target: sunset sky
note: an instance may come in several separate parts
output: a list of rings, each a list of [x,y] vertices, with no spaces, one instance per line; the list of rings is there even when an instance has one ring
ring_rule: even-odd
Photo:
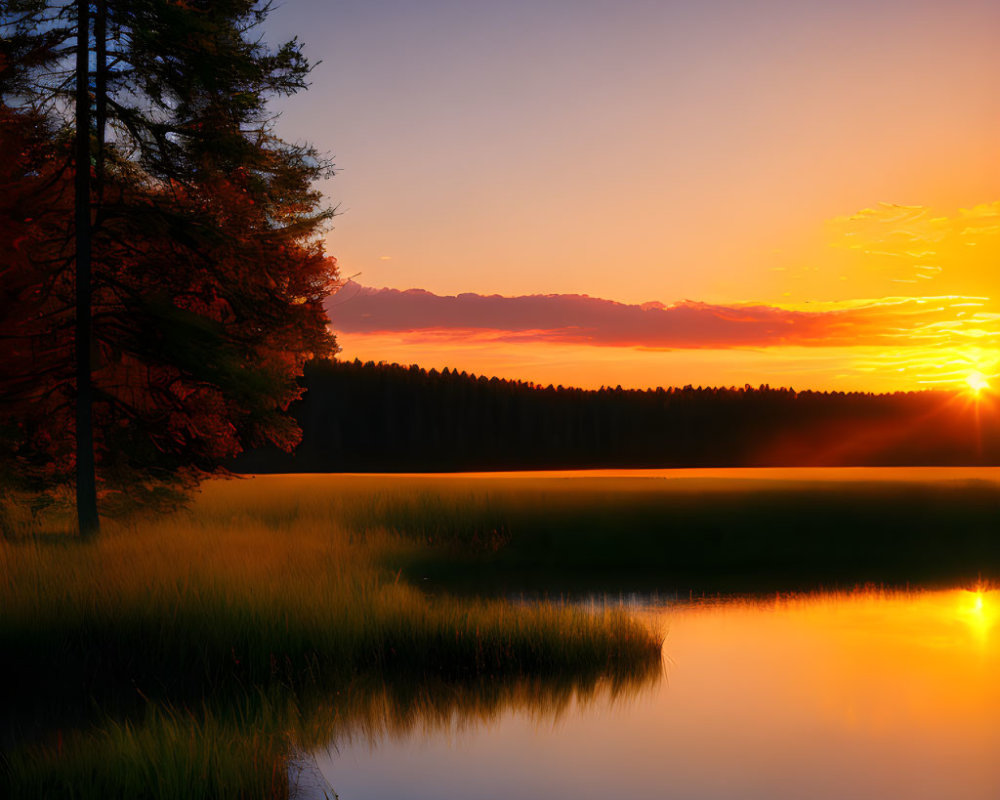
[[[351,282],[329,304],[345,357],[415,363],[557,384],[635,386],[766,383],[804,388],[887,390],[964,385],[969,375],[997,376],[1000,315],[1000,3],[881,2],[592,0],[286,0],[267,25],[271,41],[298,35],[317,66],[310,91],[281,103],[280,134],[313,143],[333,156],[341,172],[322,189],[341,212],[327,243]]]

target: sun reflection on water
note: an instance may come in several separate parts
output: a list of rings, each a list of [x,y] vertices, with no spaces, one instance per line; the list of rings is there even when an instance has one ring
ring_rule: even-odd
[[[665,628],[666,679],[621,694],[608,703],[566,703],[551,724],[529,693],[491,715],[472,715],[474,724],[458,729],[450,713],[438,714],[442,730],[430,733],[416,725],[382,737],[377,748],[338,742],[337,757],[324,761],[327,774],[342,796],[387,797],[404,793],[390,778],[406,771],[407,791],[426,776],[425,796],[456,798],[497,796],[661,797],[665,773],[673,794],[687,798],[766,797],[777,800],[905,797],[909,800],[995,800],[1000,782],[995,753],[1000,752],[1000,638],[992,633],[1000,621],[1000,586],[982,583],[942,590],[869,588],[841,591],[734,597],[626,599],[629,611]],[[440,775],[449,775],[456,789],[442,792]]]
[[[959,616],[970,628],[981,642],[985,642],[988,638],[1000,615],[997,599],[996,592],[985,586],[978,585],[971,590],[962,591],[959,608]]]

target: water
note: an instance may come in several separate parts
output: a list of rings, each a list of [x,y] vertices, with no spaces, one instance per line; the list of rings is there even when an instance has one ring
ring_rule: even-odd
[[[635,611],[666,630],[663,677],[652,684],[616,693],[610,689],[560,704],[533,702],[528,694],[490,714],[466,713],[459,702],[451,712],[399,729],[375,726],[340,739],[317,757],[318,768],[343,800],[383,798],[483,798],[682,798],[853,799],[880,798],[975,800],[1000,797],[1000,591],[959,589],[933,592],[861,592],[789,596],[760,600],[650,601]]]

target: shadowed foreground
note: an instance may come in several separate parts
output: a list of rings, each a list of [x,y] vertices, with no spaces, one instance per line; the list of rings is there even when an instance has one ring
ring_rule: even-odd
[[[106,536],[90,544],[51,531],[54,520],[33,520],[19,507],[8,507],[0,550],[0,648],[14,656],[2,687],[5,796],[132,797],[284,797],[290,792],[288,765],[296,753],[353,737],[456,719],[488,719],[507,708],[527,708],[549,717],[570,701],[631,696],[660,677],[660,636],[621,612],[587,612],[567,605],[517,603],[473,597],[488,593],[590,591],[598,588],[757,591],[859,582],[951,582],[1000,576],[1000,546],[994,534],[1000,511],[1000,489],[993,472],[861,474],[811,472],[809,480],[755,470],[752,478],[694,473],[664,481],[662,472],[624,475],[280,476],[208,483],[189,510],[169,517],[112,524]]]
[[[373,706],[391,709],[382,716],[397,725],[442,702],[442,713],[491,714],[505,705],[532,702],[545,714],[570,697],[624,692],[659,677],[660,637],[620,612],[595,615],[565,606],[513,606],[505,602],[429,597],[408,585],[393,564],[423,547],[403,534],[364,524],[362,507],[373,498],[339,496],[334,484],[303,494],[259,480],[209,484],[190,510],[168,518],[113,525],[99,541],[85,543],[50,532],[13,511],[7,515],[9,538],[0,545],[0,649],[13,656],[0,691],[6,717],[3,729],[3,796],[132,797],[282,797],[288,793],[287,759],[294,749],[316,747],[350,731],[372,726]],[[355,502],[353,523],[344,513]]]
[[[858,583],[943,585],[1000,577],[1000,540],[995,533],[1000,514],[1000,470],[986,469],[736,470],[641,470],[599,473],[487,473],[447,476],[272,476],[257,480],[262,505],[270,492],[294,491],[303,503],[338,486],[340,513],[354,528],[405,532],[408,541],[428,544],[399,553],[404,573],[420,586],[485,592],[631,590],[759,592],[854,585]]]

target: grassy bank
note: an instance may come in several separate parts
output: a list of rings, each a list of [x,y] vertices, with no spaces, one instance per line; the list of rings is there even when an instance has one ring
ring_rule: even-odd
[[[355,477],[347,479],[359,498],[368,493],[372,502],[346,502],[345,515],[363,525],[407,531],[434,545],[433,549],[413,549],[403,571],[426,585],[494,591],[538,590],[543,592],[648,589],[701,591],[799,589],[870,582],[946,584],[1000,576],[1000,539],[994,534],[1000,514],[1000,484],[995,471],[955,477],[946,472],[889,473],[889,479],[844,480],[804,471],[800,479],[783,475],[773,478],[693,477],[668,480],[645,477]]]
[[[347,530],[319,508],[275,511],[269,520],[244,511],[233,517],[213,506],[209,495],[188,514],[126,528],[112,527],[97,542],[84,544],[73,541],[8,543],[1,548],[3,640],[8,652],[19,651],[21,679],[27,682],[55,667],[60,674],[82,674],[97,682],[136,681],[146,694],[212,687],[231,679],[260,686],[273,680],[293,682],[305,674],[348,676],[364,670],[462,676],[515,670],[537,674],[595,664],[606,666],[638,660],[657,643],[624,616],[611,614],[598,618],[566,608],[548,606],[512,607],[505,603],[427,597],[390,570],[395,559],[415,548],[402,537],[379,530]],[[238,492],[254,493],[254,483],[237,483]]]
[[[10,655],[0,695],[5,708],[3,796],[243,796],[280,797],[288,788],[283,770],[290,746],[312,746],[334,733],[332,726],[302,726],[301,719],[324,707],[341,736],[365,716],[364,681],[388,681],[415,697],[425,697],[428,685],[450,685],[446,697],[464,696],[479,685],[479,709],[496,706],[495,686],[502,686],[509,697],[522,697],[525,681],[585,694],[601,684],[620,688],[655,680],[659,669],[659,636],[618,612],[594,615],[559,605],[515,606],[505,602],[432,597],[409,584],[397,566],[427,547],[423,530],[379,525],[379,496],[304,479],[299,486],[262,480],[210,483],[188,511],[162,518],[109,523],[99,540],[85,543],[17,516],[0,548],[0,651]]]
[[[655,683],[659,670],[648,667],[630,673],[600,677],[568,674],[532,678],[510,675],[464,680],[385,680],[372,676],[362,676],[333,691],[308,690],[293,694],[281,688],[245,694],[240,702],[215,703],[195,710],[148,705],[142,714],[126,720],[107,718],[87,727],[60,731],[48,741],[17,749],[6,756],[3,797],[15,800],[44,797],[69,798],[249,798],[269,800],[294,796],[295,769],[288,767],[300,754],[360,740],[374,746],[386,739],[424,732],[449,731],[490,722],[507,712],[528,712],[539,719],[554,719],[569,708],[630,702]]]
[[[480,720],[517,706],[551,714],[573,698],[631,695],[659,677],[659,637],[621,613],[590,614],[562,605],[525,605],[455,593],[454,589],[592,589],[598,586],[768,590],[779,580],[805,586],[855,581],[956,580],[1000,577],[1000,544],[994,534],[1000,503],[996,480],[834,481],[704,479],[372,476],[274,476],[208,483],[189,510],[161,518],[108,523],[103,537],[87,544],[59,531],[59,519],[34,520],[20,508],[9,509],[0,546],[0,651],[10,655],[0,693],[4,708],[1,797],[283,797],[289,793],[289,754],[354,735],[372,738],[451,719]]]

